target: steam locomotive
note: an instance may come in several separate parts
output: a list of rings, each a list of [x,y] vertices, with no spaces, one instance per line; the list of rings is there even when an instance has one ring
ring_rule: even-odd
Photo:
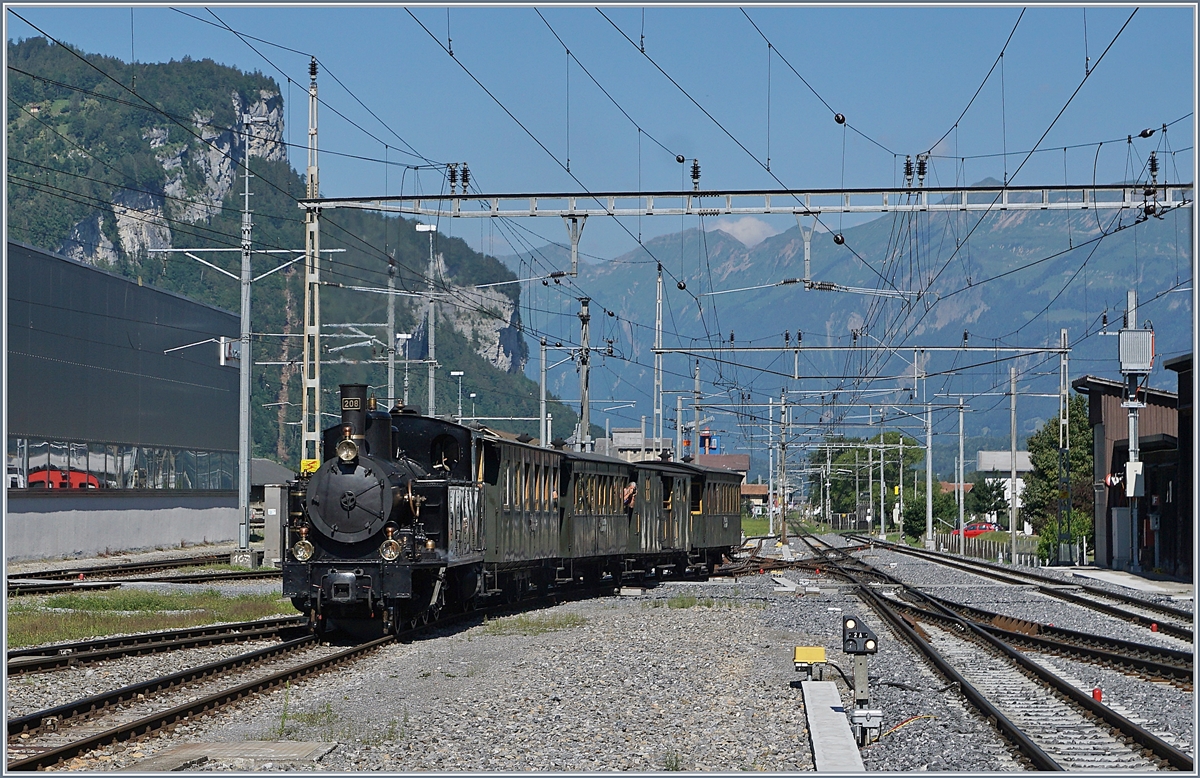
[[[617,585],[624,576],[693,570],[710,573],[740,540],[740,474],[726,470],[660,460],[632,463],[610,457],[528,445],[529,438],[510,439],[479,425],[468,426],[423,415],[410,406],[379,410],[363,384],[341,385],[341,423],[323,431],[322,464],[293,483],[284,533],[283,593],[320,631],[337,628],[358,632],[392,632],[436,618],[443,608],[469,608],[492,597],[515,601],[532,588],[542,590],[571,581],[598,583],[607,573]],[[631,481],[637,492],[627,503],[624,497]]]

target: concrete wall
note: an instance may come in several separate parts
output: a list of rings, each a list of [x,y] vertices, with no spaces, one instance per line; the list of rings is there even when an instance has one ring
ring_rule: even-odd
[[[163,491],[126,493],[48,494],[29,495],[9,490],[4,521],[4,554],[7,561],[95,555],[108,552],[220,542],[237,541],[239,527],[236,494],[188,493]]]

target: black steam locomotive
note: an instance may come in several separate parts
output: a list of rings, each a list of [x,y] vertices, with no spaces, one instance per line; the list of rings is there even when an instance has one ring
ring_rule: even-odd
[[[516,600],[527,590],[578,580],[597,582],[608,573],[616,584],[625,575],[694,568],[710,572],[740,541],[740,473],[664,460],[632,463],[609,457],[533,446],[478,426],[468,427],[398,406],[387,412],[377,409],[364,384],[341,385],[341,424],[324,430],[322,463],[314,472],[302,474],[291,490],[284,536],[283,592],[321,630],[338,627],[359,631],[393,631],[434,618],[443,607],[466,608],[488,597]]]

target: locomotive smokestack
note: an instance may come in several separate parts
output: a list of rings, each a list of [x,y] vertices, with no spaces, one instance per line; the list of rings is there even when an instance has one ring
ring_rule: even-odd
[[[351,425],[353,437],[361,439],[365,436],[366,426],[366,415],[368,386],[364,384],[341,384],[340,388],[341,396],[341,425]]]

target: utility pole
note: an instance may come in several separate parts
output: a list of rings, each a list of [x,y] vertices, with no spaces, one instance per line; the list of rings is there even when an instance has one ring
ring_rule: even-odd
[[[857,524],[860,518],[859,513],[861,509],[861,496],[859,478],[859,452],[857,448],[854,450],[855,456],[855,523]]]
[[[694,421],[692,435],[691,454],[697,463],[700,452],[700,440],[701,410],[700,375],[700,360],[696,359],[694,374],[693,407],[693,417]]]
[[[684,425],[683,420],[682,394],[676,395],[676,435],[675,446],[676,458],[682,459],[682,448],[683,442],[682,433]]]
[[[1016,367],[1010,367],[1010,503],[1009,507],[1010,529],[1010,563],[1015,565],[1016,557],[1016,532],[1017,510],[1016,477],[1017,429],[1016,404]]]
[[[886,540],[886,519],[885,502],[886,488],[885,481],[886,441],[881,418],[881,430],[880,484],[881,493],[880,498],[880,540]]]
[[[874,467],[873,454],[874,450],[869,442],[869,435],[868,438],[868,459],[867,478],[868,484],[867,507],[869,517],[873,509],[873,465]],[[868,405],[868,433],[873,423],[873,409]],[[871,523],[868,519],[867,533],[870,534],[871,530]]]
[[[395,365],[396,347],[395,318],[395,283],[396,269],[394,256],[388,256],[388,319],[387,323],[388,335],[388,364],[387,387],[389,408],[396,404],[395,383]]]
[[[925,402],[926,472],[926,519],[925,548],[932,549],[935,545],[933,531],[932,485],[932,413],[930,405],[925,395],[926,385],[922,383],[922,397]],[[917,371],[917,361],[914,357],[914,371]]]
[[[1153,360],[1153,330],[1140,328],[1137,322],[1137,296],[1135,290],[1128,290],[1126,324],[1119,333],[1119,359],[1121,373],[1126,377],[1126,399],[1122,404],[1128,412],[1129,457],[1123,481],[1129,502],[1130,530],[1130,572],[1140,572],[1139,507],[1140,499],[1144,493],[1143,464],[1140,460],[1139,431],[1139,412],[1146,404],[1140,398],[1140,384],[1142,379],[1151,372]]]
[[[434,294],[435,260],[433,252],[434,225],[424,225],[428,228],[429,236],[429,253],[428,284],[430,295],[427,307],[427,340],[428,344],[427,383],[427,394],[428,414],[431,418],[436,415],[436,395],[435,391],[436,373],[436,311]]]
[[[662,365],[663,356],[661,352],[662,344],[663,277],[661,262],[657,266],[655,334],[654,377],[654,392],[653,401],[654,405],[653,434],[656,440],[654,453],[658,453],[659,441],[663,436],[664,431],[663,406]],[[682,425],[682,417],[677,416],[677,431]],[[676,455],[682,457],[681,451],[677,449]]]
[[[768,535],[774,535],[774,515],[776,496],[776,486],[775,481],[773,427],[774,421],[774,409],[773,398],[768,397],[768,414],[766,427],[768,432],[768,480],[769,484],[768,495],[768,516],[769,522]]]
[[[539,437],[540,445],[544,448],[549,447],[546,420],[547,409],[546,392],[547,370],[547,342],[543,336],[540,340],[540,374],[539,429]]]
[[[1068,345],[1067,329],[1060,329],[1060,348],[1064,349],[1060,356],[1058,483],[1057,538],[1055,559],[1058,564],[1073,564],[1075,560],[1071,529],[1071,512],[1069,442],[1069,387],[1068,356],[1065,350]]]
[[[787,536],[786,521],[787,499],[786,452],[786,437],[785,426],[787,406],[786,401],[786,389],[781,389],[780,418],[779,467],[780,467],[779,488],[781,495],[781,537],[784,543]]]
[[[960,494],[958,505],[958,520],[957,525],[959,532],[958,538],[959,554],[965,554],[964,521],[965,486],[963,482],[964,474],[964,436],[963,432],[964,412],[963,398],[960,397],[958,412],[959,452],[958,457],[957,488]]]
[[[320,248],[319,231],[319,207],[309,205],[305,210],[305,319],[304,324],[301,471],[314,472],[321,459],[320,401],[321,397],[320,372],[320,315],[319,292],[320,286],[319,263]],[[317,70],[317,58],[311,57],[310,64],[308,150],[306,176],[306,194],[309,199],[319,197],[317,126],[318,109]]]
[[[831,481],[831,450],[829,446],[826,446],[826,456],[824,486],[825,497],[824,514],[825,522],[831,525],[831,497],[830,493]]]
[[[589,308],[590,298],[579,298],[581,309],[578,315],[581,322],[581,338],[582,346],[580,350],[580,395],[581,399],[580,432],[577,443],[578,451],[588,451],[590,447],[590,416],[589,393],[590,341],[590,317]]]
[[[245,116],[244,120],[246,135],[246,165],[241,236],[241,291],[239,393],[239,476],[238,481],[240,525],[239,530],[239,551],[249,549],[249,533],[250,511],[249,501],[251,458],[250,403],[251,393],[251,299],[252,219],[249,207],[249,136],[250,116]]]

